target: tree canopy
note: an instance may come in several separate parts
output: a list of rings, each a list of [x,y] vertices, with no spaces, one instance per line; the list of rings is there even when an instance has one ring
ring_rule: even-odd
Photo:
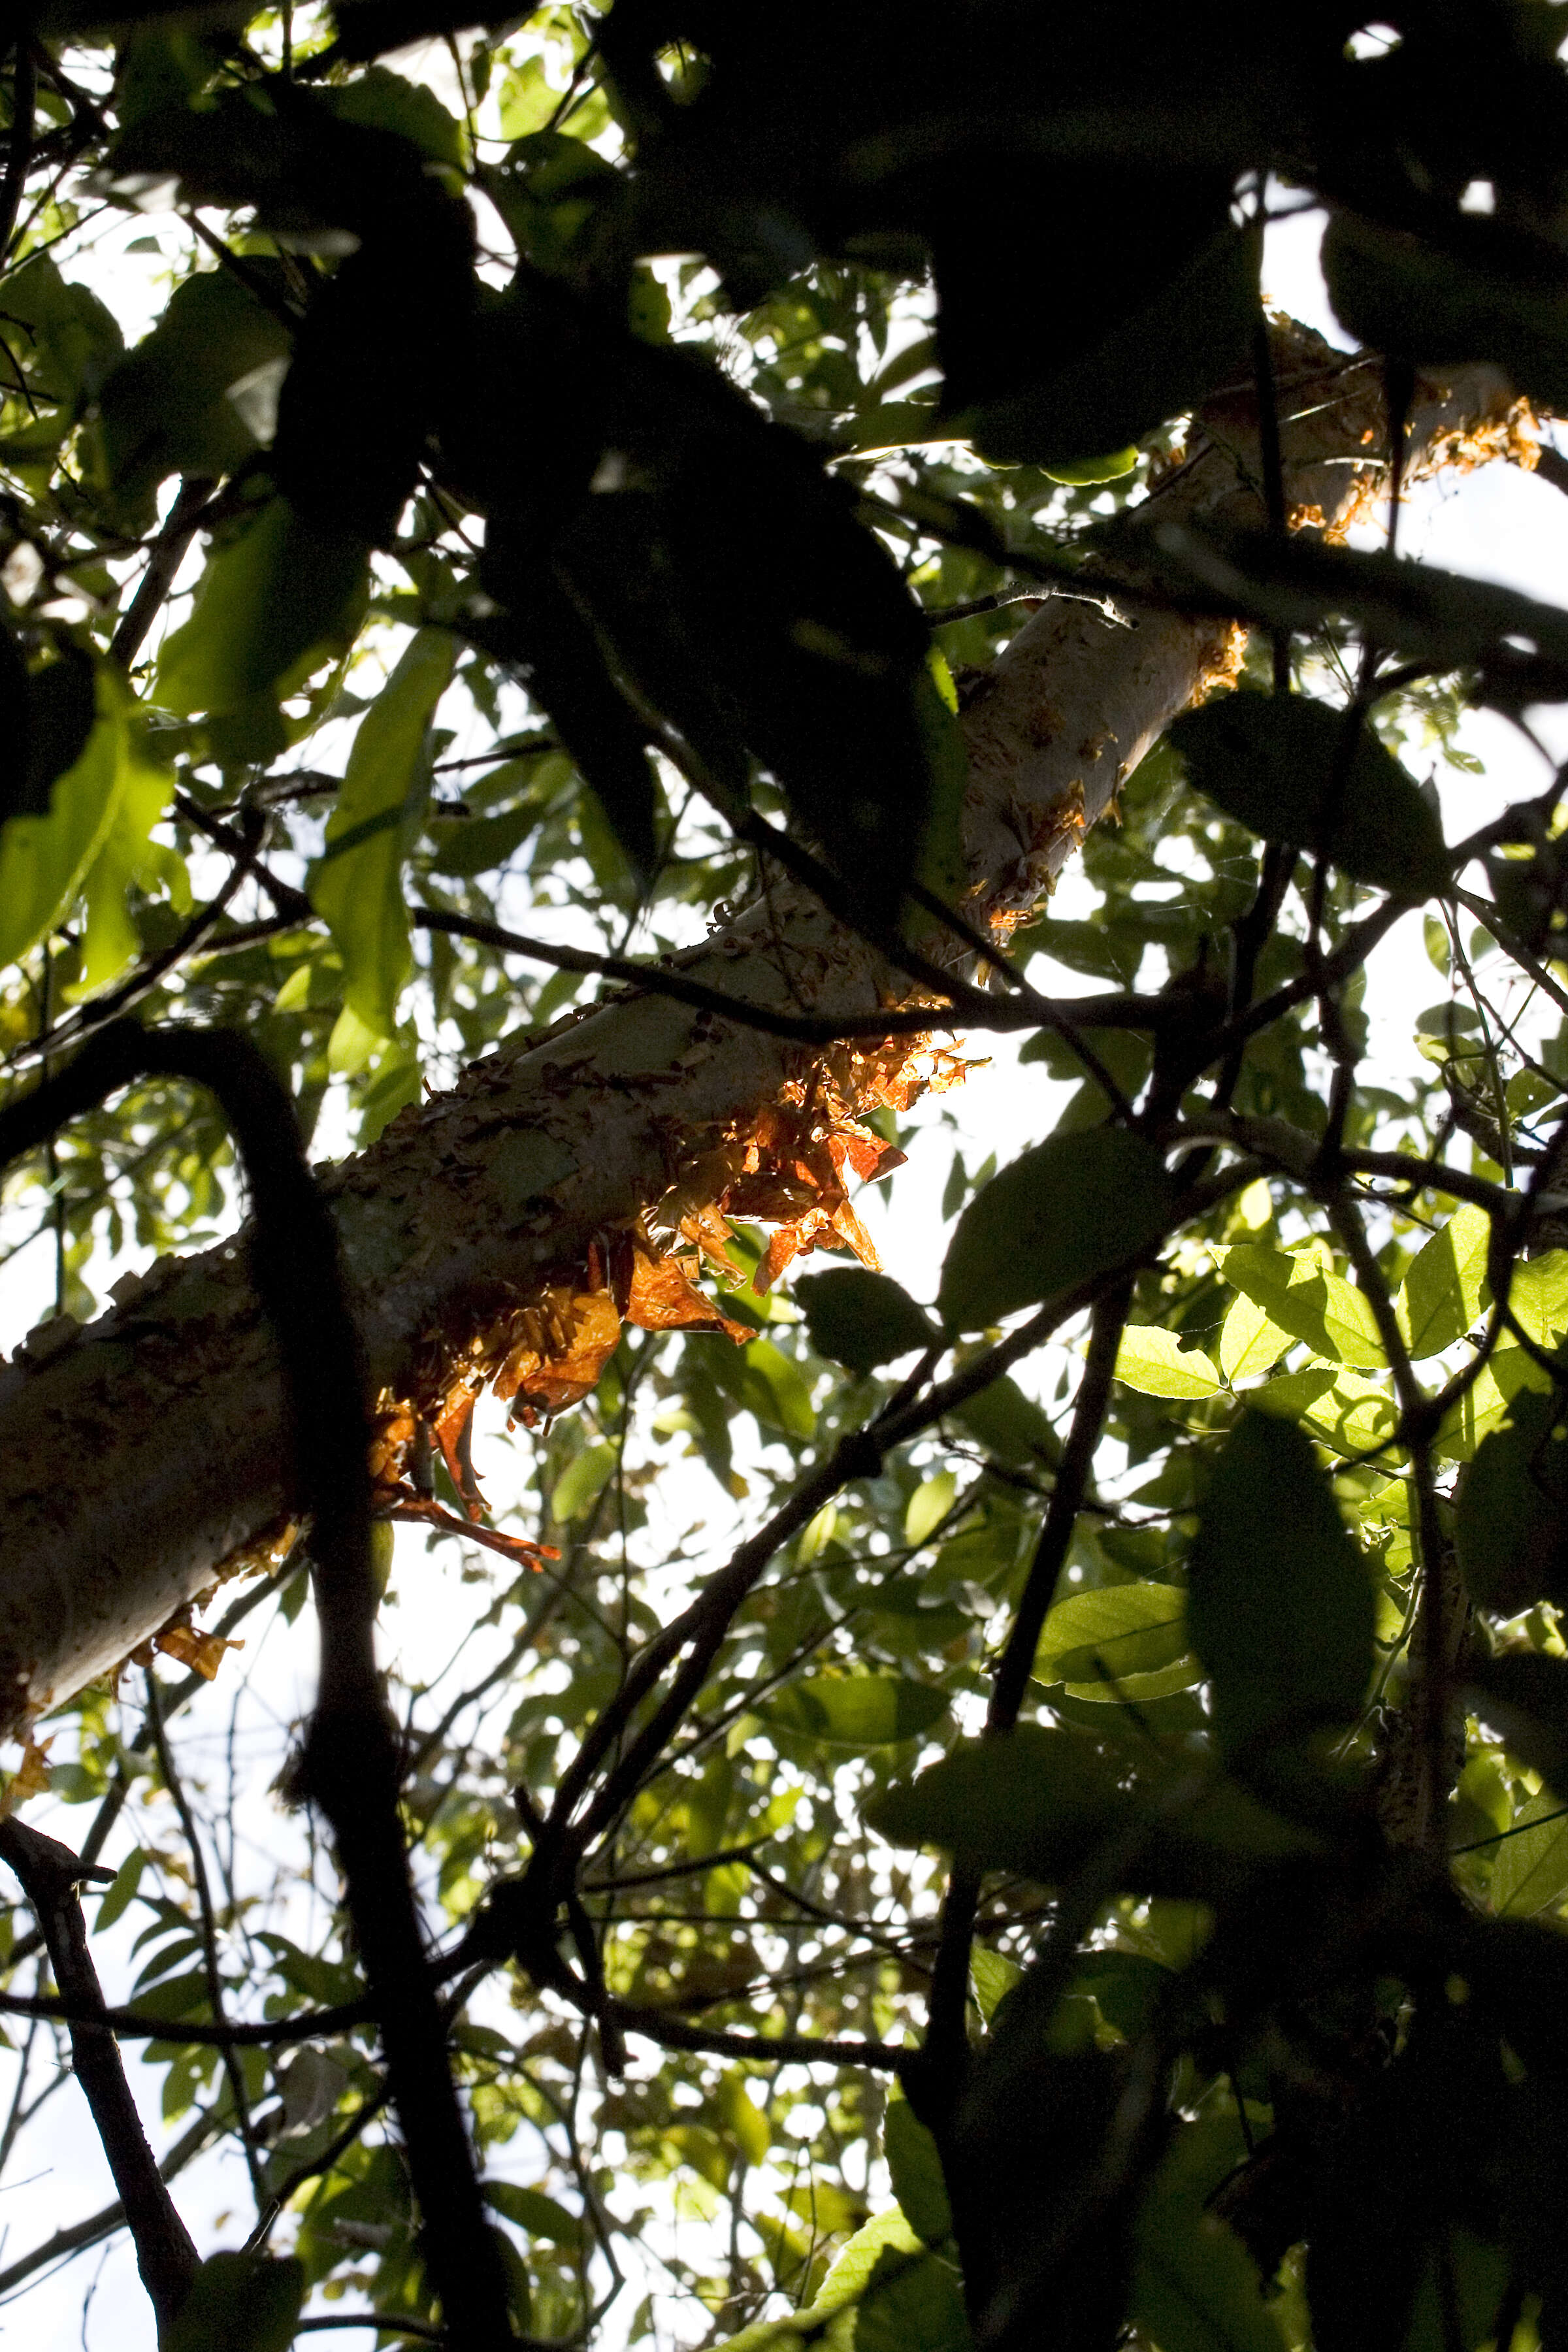
[[[1400,512],[1422,484],[1507,464],[1568,488],[1550,425],[1568,398],[1568,17],[1546,0],[1218,9],[623,0],[477,20],[440,0],[166,8],[47,0],[21,13],[0,69],[0,1246],[48,1307],[0,1366],[0,1728],[21,1751],[0,1811],[0,2009],[12,2040],[0,2181],[23,2178],[58,2092],[89,2117],[114,2198],[0,2255],[7,2295],[108,2242],[134,2255],[161,2352],[278,2352],[329,2326],[454,2347],[829,2344],[835,2352],[1546,2352],[1568,2340],[1556,2178],[1568,2147],[1568,864],[1536,711],[1568,700],[1568,611],[1400,554]],[[855,1192],[939,1151],[971,1063],[1016,1053],[1007,1152],[951,1170],[917,1284],[882,1271]],[[1317,207],[1341,347],[1265,307],[1259,261],[1270,221]],[[1392,934],[1434,969],[1416,1076],[1370,1053],[1371,958]],[[1515,728],[1538,789],[1456,832],[1474,710]]]

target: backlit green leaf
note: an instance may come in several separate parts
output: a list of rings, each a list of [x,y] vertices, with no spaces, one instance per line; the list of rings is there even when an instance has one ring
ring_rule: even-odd
[[[1538,1913],[1562,1895],[1568,1884],[1568,1818],[1557,1791],[1546,1788],[1521,1807],[1511,1833],[1495,1846],[1489,1889],[1490,1908],[1496,1914],[1522,1917]]]
[[[1047,1617],[1033,1667],[1036,1679],[1045,1685],[1066,1684],[1072,1697],[1119,1702],[1154,1698],[1192,1685],[1202,1679],[1202,1669],[1191,1653],[1186,1629],[1185,1595],[1180,1588],[1156,1583],[1135,1583],[1074,1594],[1057,1603]]]
[[[358,628],[365,596],[366,551],[363,543],[306,523],[282,499],[274,499],[210,553],[190,616],[164,643],[159,657],[155,696],[165,708],[180,713],[237,713],[265,693],[278,698],[293,691],[324,663],[346,650]]]
[[[1460,1203],[1447,1223],[1424,1244],[1407,1270],[1394,1304],[1401,1331],[1413,1358],[1438,1353],[1465,1335],[1473,1326],[1484,1297],[1490,1221],[1485,1211],[1471,1203]]]
[[[1271,1321],[1264,1307],[1244,1293],[1237,1293],[1226,1313],[1220,1338],[1220,1367],[1226,1380],[1234,1382],[1266,1373],[1292,1343],[1292,1335]]]
[[[455,641],[446,633],[427,629],[417,634],[359,726],[327,832],[325,849],[310,877],[311,902],[327,920],[344,961],[344,1003],[372,1037],[388,1037],[395,1026],[397,1000],[412,965],[403,870],[405,856],[420,827],[429,787],[426,735],[435,709],[451,677]]]
[[[764,1720],[797,1736],[840,1747],[858,1748],[898,1742],[925,1731],[947,1711],[948,1695],[942,1690],[896,1675],[854,1675],[840,1676],[816,1675],[792,1685],[759,1709]]]
[[[890,2097],[883,2124],[884,2148],[893,2192],[906,2219],[927,2245],[939,2246],[952,2234],[952,2214],[935,2137],[901,2095]]]
[[[1221,1261],[1226,1280],[1264,1311],[1268,1320],[1321,1357],[1360,1368],[1381,1368],[1386,1360],[1373,1309],[1365,1295],[1342,1276],[1325,1269],[1311,1253],[1280,1251],[1258,1243],[1227,1248]]]
[[[1118,1380],[1145,1394],[1175,1399],[1199,1399],[1215,1393],[1220,1386],[1219,1377],[1209,1359],[1198,1349],[1183,1349],[1178,1334],[1160,1326],[1132,1326],[1123,1332],[1114,1371]]]

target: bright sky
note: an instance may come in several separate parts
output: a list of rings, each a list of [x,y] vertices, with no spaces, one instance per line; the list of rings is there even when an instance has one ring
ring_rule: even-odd
[[[1541,481],[1499,465],[1458,483],[1418,491],[1402,530],[1402,550],[1456,570],[1501,581],[1550,602],[1568,602],[1568,500]],[[94,2299],[84,2319],[80,2302],[99,2256],[55,2284],[32,2284],[22,2305],[0,2310],[0,2334],[42,2348],[89,2346],[93,2352],[153,2352],[152,2321],[123,2239],[104,2256]],[[68,2086],[34,2127],[36,2175],[0,2194],[0,2263],[110,2196],[104,2163],[74,2090]],[[308,1703],[310,1662],[303,1622],[292,1642],[275,1631],[258,1662],[241,1738],[256,1744],[257,1766],[239,1821],[247,1876],[265,1880],[270,1854],[293,1838],[263,1790],[275,1765],[275,1724]],[[972,1170],[993,1150],[1005,1160],[1050,1129],[1064,1097],[1034,1068],[1021,1086],[1014,1073],[1015,1045],[987,1040],[990,1063],[944,1102],[959,1121],[960,1145]],[[384,1639],[385,1654],[422,1663],[445,1656],[475,1602],[451,1545],[427,1556],[422,1536],[403,1529]],[[950,1150],[934,1137],[888,1185],[859,1203],[889,1268],[919,1297],[933,1295],[937,1270],[931,1249]],[[1413,1017],[1443,992],[1412,917],[1374,954],[1369,990],[1373,1062],[1404,1072],[1415,1066]],[[1503,722],[1484,717],[1467,721],[1465,742],[1488,762],[1484,779],[1438,773],[1447,832],[1455,838],[1545,780],[1541,760]],[[90,277],[133,337],[150,323],[161,302],[158,254],[128,250],[138,238],[168,234],[154,223],[119,226],[98,247]],[[1340,342],[1316,265],[1317,221],[1305,215],[1271,231],[1266,274],[1270,299]],[[209,2158],[183,2177],[179,2200],[204,2251],[239,2243],[249,2222],[247,2188],[236,2158]],[[42,1245],[0,1271],[0,1343],[13,1347],[52,1305],[52,1267]],[[180,1750],[197,1770],[217,1765],[227,1732],[228,1696],[223,1685],[182,1724]],[[508,1499],[510,1464],[526,1466],[502,1442],[479,1447],[496,1501]],[[128,1927],[105,1938],[105,1976],[112,1996],[131,1981]],[[1535,717],[1542,740],[1558,754],[1568,749],[1568,716],[1548,711]],[[136,2067],[155,2145],[167,2137],[156,2112],[159,2078]],[[1079,912],[1088,892],[1079,876],[1068,874],[1055,904],[1066,916]],[[697,1490],[695,1479],[668,1498],[673,1519]],[[1089,985],[1065,971],[1051,979],[1064,995]],[[536,2178],[533,2154],[519,2147],[519,2178]],[[12,2066],[0,2057],[0,2104],[9,2097]],[[1037,1365],[1031,1378],[1054,1381],[1060,1358]],[[60,1833],[80,1837],[82,1816],[64,1814]],[[100,1291],[120,1267],[93,1269]],[[47,1808],[28,1814],[48,1826]]]

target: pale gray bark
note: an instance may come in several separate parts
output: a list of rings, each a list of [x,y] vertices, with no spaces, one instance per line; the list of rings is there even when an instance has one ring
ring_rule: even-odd
[[[374,1388],[437,1395],[463,1358],[493,1364],[499,1331],[553,1269],[581,1264],[593,1238],[652,1212],[710,1150],[829,1058],[650,994],[626,992],[539,1042],[504,1041],[444,1096],[404,1113],[373,1148],[328,1174]],[[0,1373],[0,1731],[109,1670],[292,1509],[290,1459],[274,1353],[245,1277],[243,1250],[232,1244],[195,1258],[159,1263],[141,1288],[86,1330],[55,1326]],[[970,919],[1006,923],[1029,908],[1170,720],[1226,671],[1231,631],[1131,604],[1120,613],[1052,598],[1017,633],[965,708],[972,774],[966,816]],[[752,1003],[843,1015],[870,1013],[900,992],[879,959],[796,892],[781,889],[681,961],[687,971]],[[1371,362],[1349,363],[1295,330],[1279,350],[1287,498],[1332,524],[1373,498],[1385,478],[1380,371]],[[1145,512],[1260,519],[1258,448],[1248,387],[1207,410],[1187,461],[1159,485]],[[1483,370],[1423,386],[1406,470],[1519,452],[1506,385]],[[837,1050],[838,1082],[854,1090],[853,1058]]]

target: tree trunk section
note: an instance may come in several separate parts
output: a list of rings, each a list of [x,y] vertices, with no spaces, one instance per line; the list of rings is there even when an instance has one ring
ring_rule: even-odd
[[[635,1222],[668,1239],[683,1216],[724,1204],[727,1177],[773,1109],[825,1129],[868,1106],[905,1050],[805,1049],[648,992],[626,991],[536,1040],[503,1041],[443,1096],[405,1111],[369,1150],[325,1173],[374,1391],[435,1409],[458,1381],[494,1372],[516,1338],[520,1316],[553,1277],[581,1287],[595,1249]],[[106,1673],[288,1521],[297,1502],[276,1352],[248,1283],[243,1238],[117,1286],[120,1304],[85,1330],[63,1318],[36,1332],[0,1375],[0,1734]],[[1239,631],[1131,603],[1121,611],[1052,596],[1014,637],[966,703],[968,918],[1005,931],[1029,911],[1171,719],[1235,670]],[[1332,352],[1300,328],[1279,329],[1276,359],[1286,492],[1295,522],[1336,529],[1372,508],[1387,479],[1381,368]],[[679,969],[751,1003],[840,1016],[873,1013],[908,990],[877,956],[794,887],[781,885],[678,963]],[[1213,402],[1140,514],[1261,521],[1256,405],[1248,384]],[[1493,371],[1468,368],[1422,383],[1405,474],[1504,456],[1532,461],[1510,389]]]

